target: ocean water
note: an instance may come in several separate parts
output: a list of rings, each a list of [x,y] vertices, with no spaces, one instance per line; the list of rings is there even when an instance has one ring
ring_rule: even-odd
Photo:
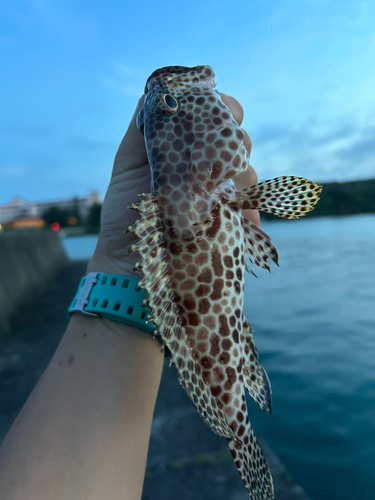
[[[264,437],[286,465],[295,481],[303,487],[312,500],[374,500],[375,494],[375,216],[353,216],[340,218],[324,218],[264,223],[262,227],[270,236],[278,250],[280,268],[273,267],[271,275],[260,269],[257,280],[248,275],[245,312],[253,327],[261,362],[268,372],[273,388],[273,416],[264,415],[253,403],[249,404],[250,417],[258,434]]]
[[[62,238],[62,243],[68,256],[72,260],[79,260],[90,259],[95,249],[98,238],[98,235],[84,235],[82,236],[71,236]]]
[[[255,269],[258,278],[249,275],[246,280],[245,313],[255,330],[254,335],[262,363],[269,375],[273,391],[273,415],[268,415],[262,411],[249,399],[250,418],[257,434],[266,440],[286,466],[294,481],[301,485],[312,500],[374,500],[375,494],[375,219],[373,215],[337,218],[316,218],[287,221],[265,222],[261,228],[269,234],[278,250],[280,267],[273,265],[271,274],[261,269]],[[89,258],[95,247],[96,237],[65,238],[64,244],[71,258]]]

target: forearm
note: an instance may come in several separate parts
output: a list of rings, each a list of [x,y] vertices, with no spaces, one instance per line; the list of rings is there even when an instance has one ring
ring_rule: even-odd
[[[83,500],[140,499],[143,483],[151,423],[163,362],[159,344],[148,334],[121,324],[101,319],[74,315],[64,336],[50,364],[25,405],[0,449],[0,499],[5,500]]]

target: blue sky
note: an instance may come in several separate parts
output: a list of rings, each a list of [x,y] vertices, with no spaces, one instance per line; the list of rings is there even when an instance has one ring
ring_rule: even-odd
[[[375,177],[375,2],[344,0],[192,0],[188,2],[143,0],[137,3],[123,0],[13,0],[0,3],[0,65],[1,83],[0,106],[0,203],[6,203],[16,196],[35,201],[87,194],[91,189],[105,193],[115,153],[150,73],[158,67],[173,64],[187,65],[210,64],[216,72],[219,90],[234,96],[244,105],[245,113],[244,126],[253,140],[252,164],[257,170],[260,179],[286,174],[303,175],[317,181],[362,179]]]

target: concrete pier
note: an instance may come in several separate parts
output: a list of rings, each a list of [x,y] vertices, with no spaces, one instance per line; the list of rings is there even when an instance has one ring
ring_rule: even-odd
[[[5,231],[0,234],[0,337],[9,330],[9,319],[24,301],[31,300],[35,290],[44,285],[55,276],[58,271],[69,262],[58,235],[50,230],[34,229],[32,230],[13,230]]]

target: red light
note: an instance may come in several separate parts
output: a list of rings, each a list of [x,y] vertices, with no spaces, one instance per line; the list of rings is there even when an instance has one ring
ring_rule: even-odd
[[[54,231],[58,231],[60,228],[60,224],[56,222],[55,222],[51,224],[51,229]]]

